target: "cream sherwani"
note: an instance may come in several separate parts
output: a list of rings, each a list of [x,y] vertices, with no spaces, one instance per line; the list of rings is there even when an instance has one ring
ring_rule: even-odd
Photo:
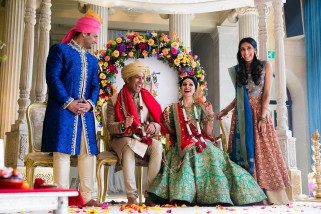
[[[111,137],[110,144],[111,148],[116,152],[123,170],[124,176],[124,180],[126,192],[128,198],[137,198],[137,190],[135,178],[135,167],[137,159],[139,156],[148,162],[148,166],[147,185],[155,178],[159,171],[161,166],[162,152],[162,143],[154,138],[152,145],[148,146],[135,139],[130,136],[126,135],[121,130],[121,122],[116,122],[115,109],[118,93],[112,97],[112,98],[108,100],[107,111],[107,127]],[[145,104],[142,102],[143,110],[142,121],[149,122],[154,124],[156,128],[156,134],[160,133],[160,125],[154,121],[147,108]],[[137,110],[139,104],[139,97],[137,93],[133,98]]]

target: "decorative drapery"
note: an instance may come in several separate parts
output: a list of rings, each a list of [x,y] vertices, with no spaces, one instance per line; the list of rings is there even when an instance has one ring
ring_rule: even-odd
[[[309,127],[309,131],[310,135],[317,129],[321,130],[321,48],[320,50],[321,44],[321,0],[304,0],[304,20],[305,30],[306,52],[306,65],[307,87],[308,105]]]
[[[167,1],[161,0],[106,0],[73,0],[78,2],[86,3],[112,8],[117,8],[142,12],[147,12],[165,14],[182,14],[203,13],[210,12],[227,10],[236,8],[247,7],[249,6],[252,7],[254,6],[254,0],[244,0],[240,1],[230,0],[165,0]]]

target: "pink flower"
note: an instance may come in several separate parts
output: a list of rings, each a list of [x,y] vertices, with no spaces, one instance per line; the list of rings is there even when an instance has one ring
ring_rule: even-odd
[[[178,49],[172,48],[171,51],[172,54],[176,55],[178,53]]]

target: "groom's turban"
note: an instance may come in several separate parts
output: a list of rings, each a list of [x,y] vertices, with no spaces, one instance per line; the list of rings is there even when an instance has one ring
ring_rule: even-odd
[[[125,66],[123,68],[121,71],[121,75],[124,81],[126,82],[127,79],[134,76],[139,74],[142,73],[145,75],[147,70],[149,70],[149,68],[139,61],[137,59],[136,61]]]

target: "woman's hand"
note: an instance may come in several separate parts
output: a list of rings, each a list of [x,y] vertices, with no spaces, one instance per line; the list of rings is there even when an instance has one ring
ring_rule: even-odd
[[[208,114],[206,115],[214,115],[212,104],[210,102],[206,102],[204,104],[206,113]]]
[[[266,121],[260,120],[259,120],[258,124],[258,128],[259,132],[263,133],[266,132]]]
[[[216,119],[218,120],[222,120],[220,119],[228,113],[224,111],[226,110],[224,110],[220,111],[217,115],[216,113]]]

